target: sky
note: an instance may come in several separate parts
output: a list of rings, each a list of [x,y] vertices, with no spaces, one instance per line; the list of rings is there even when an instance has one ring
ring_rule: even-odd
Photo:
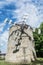
[[[43,0],[0,0],[0,51],[1,49],[2,53],[6,53],[7,49],[8,39],[9,33],[9,29],[11,25],[11,22],[15,23],[16,22],[22,21],[24,15],[27,15],[26,24],[27,24],[34,28],[39,27],[39,26],[41,23],[42,21],[43,23]]]

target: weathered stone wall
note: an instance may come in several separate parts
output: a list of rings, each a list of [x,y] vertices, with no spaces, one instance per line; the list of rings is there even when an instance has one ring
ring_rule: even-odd
[[[24,61],[24,62],[30,63],[32,59],[34,62],[35,58],[34,57],[36,57],[36,52],[35,52],[35,48],[34,47],[36,46],[34,45],[34,41],[33,41],[33,33],[32,33],[32,29],[29,27],[27,29],[24,28],[24,31],[25,33],[22,34],[22,39],[20,39],[20,34],[21,34],[21,31],[20,31],[20,26],[15,25],[15,26],[12,26],[9,31],[9,39],[8,39],[8,49],[7,48],[6,61],[8,61],[8,62],[14,62],[15,63],[23,62]],[[16,45],[18,44],[18,40],[19,40],[20,45],[17,46],[17,49],[20,49],[16,52],[14,54],[13,52],[16,49],[15,43]],[[29,38],[30,35],[31,39]],[[17,30],[15,33],[15,30]],[[34,55],[33,54],[34,53]],[[18,30],[17,29],[18,29]],[[20,39],[20,40],[19,39]]]

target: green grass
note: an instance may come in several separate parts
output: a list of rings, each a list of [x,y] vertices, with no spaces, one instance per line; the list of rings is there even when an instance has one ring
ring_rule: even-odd
[[[37,58],[37,60],[36,61],[31,63],[32,64],[17,64],[5,62],[4,60],[0,60],[0,65],[43,65],[43,58]]]

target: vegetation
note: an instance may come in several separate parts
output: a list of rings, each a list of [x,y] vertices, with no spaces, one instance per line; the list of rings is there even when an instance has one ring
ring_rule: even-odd
[[[3,61],[0,60],[0,65],[43,65],[43,58],[37,58],[37,60],[36,61],[31,63],[32,64],[18,64],[10,63]]]
[[[35,44],[36,52],[38,57],[43,57],[43,24],[42,22],[39,28],[38,29],[37,27],[34,33],[33,31],[34,41],[35,39]],[[41,33],[39,35],[38,30],[39,29],[41,30]]]

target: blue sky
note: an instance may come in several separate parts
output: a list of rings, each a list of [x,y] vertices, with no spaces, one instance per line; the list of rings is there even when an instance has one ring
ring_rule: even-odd
[[[9,28],[10,28],[10,26],[11,25],[10,22],[18,22],[21,21],[23,16],[24,16],[25,14],[29,16],[27,17],[26,23],[29,24],[30,26],[32,26],[32,27],[39,27],[40,23],[43,22],[43,0],[0,0],[0,48],[2,52],[4,52],[5,53],[7,49],[8,37],[9,36]],[[8,21],[6,22],[6,21]],[[7,23],[8,22],[8,23]]]

